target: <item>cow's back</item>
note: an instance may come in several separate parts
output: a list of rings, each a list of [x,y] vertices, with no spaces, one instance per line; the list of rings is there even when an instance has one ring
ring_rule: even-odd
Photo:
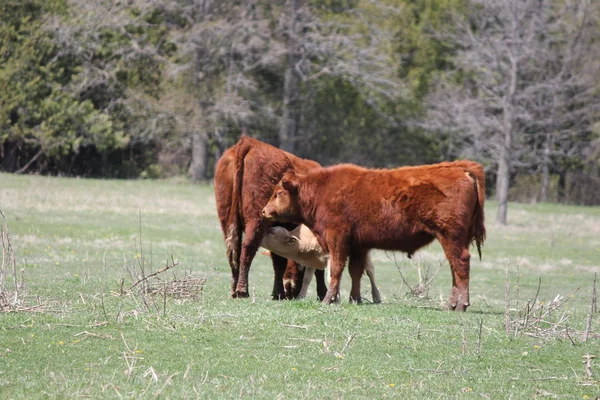
[[[312,160],[303,159],[270,145],[249,137],[242,137],[238,143],[238,153],[243,152],[244,148],[248,148],[242,161],[238,156],[236,168],[243,167],[243,177],[241,190],[242,216],[243,221],[250,218],[260,219],[262,209],[267,203],[276,185],[287,171],[293,170],[302,175],[313,169],[321,166]]]

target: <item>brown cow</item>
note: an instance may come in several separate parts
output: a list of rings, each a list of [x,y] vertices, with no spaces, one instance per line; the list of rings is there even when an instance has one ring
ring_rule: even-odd
[[[317,239],[311,231],[303,223],[290,231],[282,227],[277,226],[270,228],[263,238],[261,245],[274,253],[292,260],[306,268],[301,288],[296,295],[297,283],[291,279],[287,282],[284,276],[284,285],[286,289],[286,293],[290,290],[294,290],[294,296],[301,299],[306,297],[307,291],[313,276],[317,270],[323,270],[328,266],[329,256],[318,243]],[[366,258],[367,263],[365,267],[366,273],[370,281],[372,290],[373,303],[381,303],[381,298],[380,293],[375,282],[374,271],[374,267],[369,257]]]
[[[233,146],[225,151],[216,166],[214,182],[217,211],[225,239],[228,260],[232,273],[231,297],[248,297],[248,278],[250,265],[260,244],[265,229],[270,227],[273,223],[262,219],[261,210],[268,201],[276,184],[287,171],[295,171],[305,174],[308,170],[321,166],[314,161],[302,159],[255,139],[242,135],[239,141]],[[273,254],[272,258],[275,275],[272,295],[274,299],[284,299],[283,277],[287,262],[285,258]],[[319,293],[320,298],[324,297],[326,289],[320,288]],[[324,283],[324,272],[316,278]],[[286,226],[293,229],[296,225]],[[302,279],[301,273],[298,279]]]
[[[474,240],[481,258],[481,247],[485,238],[484,213],[484,173],[481,165],[471,161],[457,161],[417,167],[405,167],[391,170],[367,169],[348,164],[312,170],[304,175],[289,173],[282,178],[262,212],[265,218],[306,224],[317,237],[319,243],[331,256],[331,283],[323,303],[332,303],[339,295],[339,283],[346,260],[349,256],[349,270],[352,278],[351,301],[360,301],[360,279],[368,252],[372,248],[403,251],[410,255],[437,238],[442,246],[451,268],[453,285],[449,301],[450,309],[464,311],[469,305],[470,245]]]

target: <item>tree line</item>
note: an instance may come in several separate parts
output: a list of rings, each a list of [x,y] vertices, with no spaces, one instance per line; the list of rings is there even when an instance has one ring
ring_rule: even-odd
[[[486,170],[489,194],[499,199],[498,221],[507,223],[507,200],[562,201],[583,204],[600,204],[600,4],[591,0],[283,0],[1,0],[0,5],[0,165],[1,171],[97,177],[157,178],[188,173],[195,182],[211,179],[217,158],[244,133],[325,165],[346,162],[385,168],[467,158],[481,162]]]

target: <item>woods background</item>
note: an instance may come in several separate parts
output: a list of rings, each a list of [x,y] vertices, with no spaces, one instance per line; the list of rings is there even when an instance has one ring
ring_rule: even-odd
[[[211,179],[216,160],[243,132],[324,165],[349,162],[371,167],[394,167],[468,158],[481,162],[487,170],[488,192],[499,200],[498,222],[507,223],[507,200],[600,204],[600,2],[589,0],[275,0],[216,1],[206,0],[0,0],[0,171],[89,177],[156,178],[188,174],[197,182]]]

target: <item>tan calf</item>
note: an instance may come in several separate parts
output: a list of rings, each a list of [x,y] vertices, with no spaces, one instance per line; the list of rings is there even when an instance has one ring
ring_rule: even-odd
[[[271,227],[263,237],[261,245],[276,254],[294,261],[306,268],[302,285],[298,298],[305,298],[308,287],[316,270],[324,270],[328,265],[329,259],[329,255],[325,253],[312,232],[304,225],[300,225],[293,230],[289,231],[282,227]],[[381,303],[381,298],[375,282],[374,271],[374,267],[369,256],[367,255],[365,269],[367,275],[370,280],[372,289],[373,303]],[[284,281],[284,285],[287,287],[289,283]]]

